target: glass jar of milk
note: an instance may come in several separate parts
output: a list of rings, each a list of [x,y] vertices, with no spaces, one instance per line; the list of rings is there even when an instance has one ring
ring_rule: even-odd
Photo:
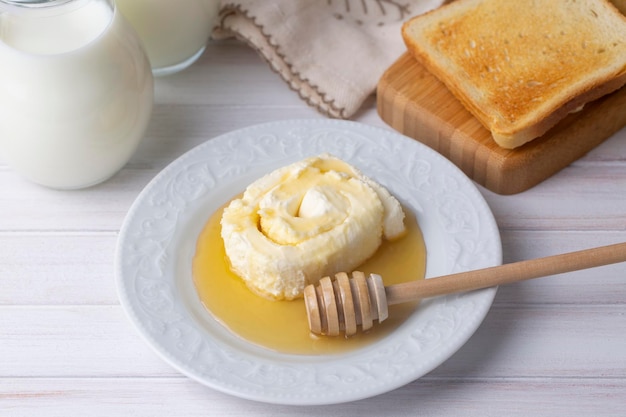
[[[197,60],[202,55],[218,15],[220,0],[115,0],[123,15],[130,21],[142,40],[153,69],[153,73],[158,76],[171,74],[185,69]]]
[[[0,0],[0,160],[4,160],[15,170],[34,182],[53,188],[70,189],[87,187],[108,179],[129,161],[144,134],[151,115],[153,100],[153,80],[150,65],[136,33],[118,11],[111,0]]]

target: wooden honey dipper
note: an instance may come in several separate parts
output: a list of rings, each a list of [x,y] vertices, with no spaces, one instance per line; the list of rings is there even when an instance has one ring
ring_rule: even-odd
[[[317,286],[309,285],[303,290],[310,331],[314,334],[332,336],[339,336],[343,331],[347,337],[357,333],[358,325],[364,331],[369,330],[376,319],[380,323],[388,317],[388,306],[452,293],[474,290],[557,274],[579,270],[626,261],[626,242],[611,245],[518,262],[477,270],[453,274],[436,278],[414,281],[385,287],[380,275],[370,274],[367,278],[363,272],[354,271],[351,279],[346,272],[336,273],[334,281],[329,277],[322,278]]]

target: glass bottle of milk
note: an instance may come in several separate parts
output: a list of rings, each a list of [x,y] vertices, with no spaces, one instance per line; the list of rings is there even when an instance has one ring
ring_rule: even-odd
[[[136,33],[117,10],[112,0],[0,0],[0,160],[6,161],[13,169],[32,181],[52,188],[69,189],[88,187],[108,179],[127,163],[143,137],[150,118],[153,102],[153,80],[150,65]]]
[[[159,76],[172,74],[187,68],[197,60],[204,51],[212,29],[215,24],[219,9],[220,0],[116,0],[117,5],[123,14],[130,22],[139,34],[152,66],[154,75]]]

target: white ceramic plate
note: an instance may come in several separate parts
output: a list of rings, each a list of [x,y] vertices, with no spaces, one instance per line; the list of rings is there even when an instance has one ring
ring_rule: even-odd
[[[119,236],[116,258],[117,284],[121,303],[131,320],[150,345],[170,364],[184,374],[210,387],[239,397],[270,403],[313,405],[347,402],[387,392],[419,378],[445,361],[465,343],[479,326],[490,307],[496,290],[490,289],[426,300],[399,329],[377,343],[350,353],[324,356],[286,355],[250,344],[233,335],[213,319],[201,305],[193,288],[191,266],[197,238],[205,222],[212,213],[257,178],[277,168],[306,157],[328,152],[351,163],[385,186],[406,206],[415,212],[423,233],[427,249],[427,277],[501,264],[501,245],[498,229],[488,206],[472,182],[448,160],[418,142],[388,130],[347,121],[315,119],[268,123],[232,132],[210,140],[180,157],[155,177],[141,193],[129,211]]]

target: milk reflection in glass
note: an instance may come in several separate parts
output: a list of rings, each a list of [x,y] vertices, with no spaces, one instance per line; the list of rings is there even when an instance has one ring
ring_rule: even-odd
[[[12,5],[6,0],[0,0],[0,154],[14,169],[33,181],[49,187],[66,189],[86,187],[106,180],[127,163],[143,136],[151,114],[153,98],[153,81],[148,60],[135,33],[109,0],[49,1],[40,6]]]
[[[142,40],[152,66],[155,75],[166,75],[185,69],[200,57],[204,50],[217,16],[219,8],[219,0],[117,0],[117,5],[136,30]]]

